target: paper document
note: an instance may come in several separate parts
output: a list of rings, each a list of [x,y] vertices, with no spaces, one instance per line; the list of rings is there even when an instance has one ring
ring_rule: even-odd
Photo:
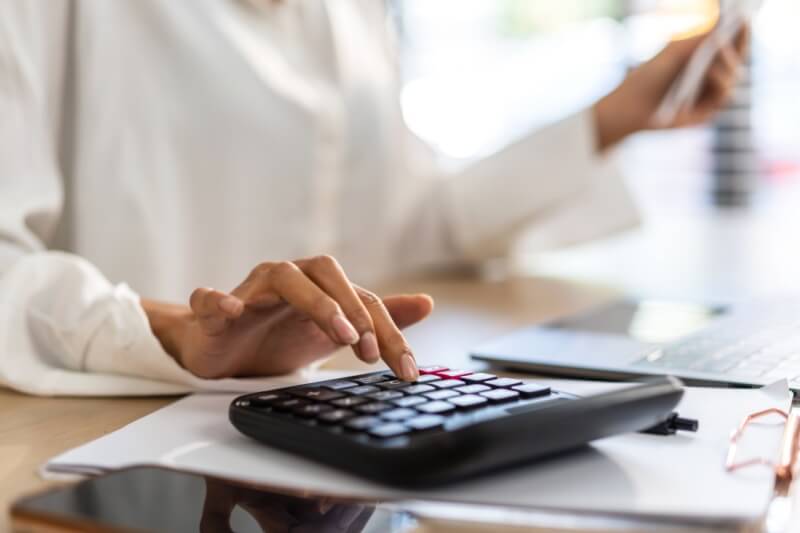
[[[772,493],[774,476],[768,468],[752,468],[730,474],[723,469],[730,433],[748,413],[769,407],[790,408],[791,395],[785,382],[761,390],[688,388],[679,406],[680,415],[700,419],[700,431],[669,436],[629,434],[596,441],[592,446],[548,460],[442,488],[410,492],[381,485],[261,444],[240,434],[228,421],[227,410],[234,395],[197,394],[181,400],[108,435],[56,457],[46,465],[47,471],[65,473],[93,473],[135,465],[161,465],[246,481],[346,496],[386,499],[427,498],[452,501],[529,506],[542,509],[688,517],[700,520],[737,519],[751,520],[765,513]],[[741,453],[776,456],[784,427],[779,421],[752,428]],[[565,380],[538,380],[559,389],[583,395],[607,391],[621,385],[615,384]]]
[[[699,97],[705,76],[720,49],[733,41],[736,35],[744,24],[749,24],[761,6],[764,0],[722,0],[720,4],[720,15],[717,25],[695,51],[686,66],[667,92],[655,114],[656,123],[660,125],[668,125],[672,123],[680,112],[693,106]]]

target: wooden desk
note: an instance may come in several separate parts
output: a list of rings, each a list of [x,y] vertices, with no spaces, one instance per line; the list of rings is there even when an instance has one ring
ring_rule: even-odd
[[[485,339],[524,324],[539,322],[583,309],[610,299],[615,295],[611,290],[544,279],[516,279],[504,282],[480,283],[473,281],[425,281],[396,283],[381,293],[418,291],[430,293],[436,299],[436,310],[429,320],[410,329],[407,335],[421,364],[444,363],[454,366],[469,365],[466,353],[470,347]],[[108,433],[169,403],[173,398],[121,399],[71,399],[31,397],[0,389],[0,531],[8,530],[7,508],[20,495],[51,486],[56,482],[42,480],[37,473],[38,468],[52,456]],[[343,352],[327,363],[329,367],[361,369],[367,366]]]

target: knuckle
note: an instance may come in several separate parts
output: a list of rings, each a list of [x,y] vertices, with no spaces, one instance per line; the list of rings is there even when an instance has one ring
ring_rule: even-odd
[[[338,262],[333,256],[324,254],[313,257],[312,261],[323,265],[330,266],[338,266]]]
[[[268,274],[275,264],[276,263],[270,262],[261,262],[253,268],[249,277],[252,278],[256,278],[265,276]]]
[[[293,263],[288,261],[281,261],[273,264],[269,271],[267,272],[267,276],[275,279],[279,279],[291,274],[297,270],[297,266]]]
[[[360,288],[356,291],[358,291],[359,296],[364,304],[369,307],[378,307],[382,306],[382,302],[380,298],[374,293],[364,289]]]
[[[189,301],[191,307],[195,308],[199,306],[204,302],[205,298],[210,291],[210,289],[206,288],[197,288],[191,293]]]
[[[342,270],[337,260],[333,256],[327,255],[319,255],[311,258],[307,261],[310,269],[316,272],[321,273]]]

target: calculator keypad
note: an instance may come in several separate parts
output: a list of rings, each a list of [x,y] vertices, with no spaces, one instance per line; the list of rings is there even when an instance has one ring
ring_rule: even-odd
[[[254,394],[243,398],[238,405],[262,412],[274,412],[280,416],[295,418],[305,424],[318,425],[321,430],[337,430],[343,435],[349,435],[370,441],[391,443],[399,437],[406,438],[432,431],[446,431],[451,419],[459,425],[495,416],[505,416],[505,408],[516,403],[541,403],[545,400],[569,397],[560,393],[555,393],[547,386],[511,378],[498,377],[492,374],[433,366],[420,368],[420,379],[413,384],[398,379],[389,372],[381,372],[320,383]]]

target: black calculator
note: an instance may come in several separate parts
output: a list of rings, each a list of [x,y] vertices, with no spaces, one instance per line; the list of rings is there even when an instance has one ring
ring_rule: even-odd
[[[420,378],[414,383],[399,380],[390,372],[384,371],[239,396],[232,403],[229,411],[230,421],[240,432],[264,443],[387,484],[410,487],[440,485],[570,450],[602,437],[643,430],[667,420],[683,393],[682,382],[669,376],[600,395],[580,397],[538,383],[484,373],[435,366],[420,368]]]

